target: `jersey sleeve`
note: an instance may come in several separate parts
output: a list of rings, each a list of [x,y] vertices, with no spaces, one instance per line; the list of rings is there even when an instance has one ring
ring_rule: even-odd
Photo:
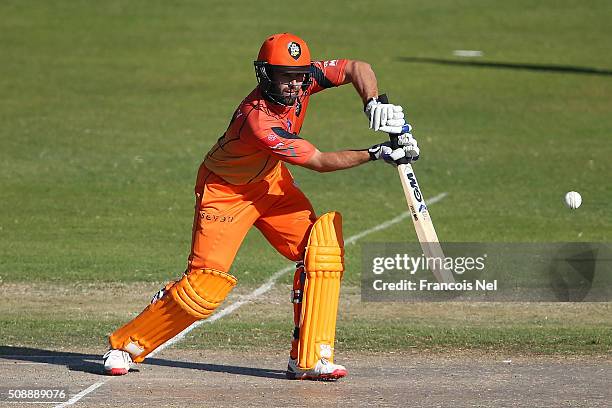
[[[310,93],[313,94],[328,88],[342,85],[345,79],[345,68],[348,60],[344,59],[336,59],[338,60],[316,61],[311,64],[311,75],[313,80],[310,86]]]
[[[306,162],[316,152],[316,147],[309,142],[292,133],[288,132],[282,126],[268,126],[260,127],[254,131],[250,132],[246,135],[245,141],[270,154],[276,158],[292,164],[300,165]]]

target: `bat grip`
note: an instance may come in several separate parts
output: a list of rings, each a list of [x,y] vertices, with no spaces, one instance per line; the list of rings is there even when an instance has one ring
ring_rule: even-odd
[[[397,134],[389,133],[390,143],[393,150],[397,149],[400,147],[398,141],[399,134]],[[388,104],[389,102],[388,98],[386,94],[382,94],[377,97],[378,101],[384,104]],[[404,157],[396,161],[399,164],[408,164],[410,163],[410,159]]]

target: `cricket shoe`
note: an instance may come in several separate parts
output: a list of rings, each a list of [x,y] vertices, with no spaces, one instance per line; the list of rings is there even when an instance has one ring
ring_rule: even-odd
[[[128,353],[122,350],[116,349],[112,349],[107,352],[103,355],[104,364],[104,368],[107,375],[117,376],[120,375],[124,375],[128,373],[132,363],[132,359]]]
[[[293,380],[308,380],[333,381],[346,376],[348,372],[344,366],[332,363],[323,357],[318,361],[313,369],[305,370],[298,367],[297,359],[291,359],[290,357],[286,374],[286,378]]]

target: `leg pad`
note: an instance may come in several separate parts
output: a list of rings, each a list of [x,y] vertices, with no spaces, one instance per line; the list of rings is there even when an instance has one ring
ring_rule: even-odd
[[[111,348],[124,350],[130,353],[134,362],[141,362],[148,354],[198,320],[204,319],[211,315],[227,296],[237,282],[235,277],[227,273],[211,269],[204,269],[190,272],[172,286],[164,296],[150,305],[137,317],[110,335],[109,340]]]
[[[305,261],[306,276],[302,300],[299,333],[298,358],[298,367],[302,369],[313,369],[320,358],[324,358],[333,363],[336,324],[340,285],[344,267],[344,249],[340,214],[333,212],[321,216],[313,225],[306,250]]]

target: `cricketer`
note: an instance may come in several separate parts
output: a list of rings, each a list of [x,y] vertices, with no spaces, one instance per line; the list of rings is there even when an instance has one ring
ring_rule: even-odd
[[[126,375],[132,364],[142,362],[148,354],[195,322],[211,315],[237,283],[237,279],[231,272],[231,265],[248,230],[254,225],[278,252],[296,264],[291,297],[294,307],[294,328],[286,373],[288,379],[335,380],[347,375],[347,368],[334,362],[334,345],[340,283],[345,266],[341,215],[335,211],[317,217],[311,203],[297,186],[286,164],[298,165],[318,172],[342,170],[380,159],[393,165],[405,157],[415,160],[420,156],[417,142],[412,136],[401,106],[379,102],[376,75],[368,63],[349,59],[313,61],[306,42],[292,33],[274,34],[265,40],[254,63],[257,85],[235,110],[225,132],[208,152],[198,170],[195,188],[195,211],[192,232],[192,242],[187,269],[180,279],[168,284],[154,296],[152,302],[135,318],[109,335],[110,349],[103,357],[105,371],[110,375]],[[345,84],[352,84],[362,100],[371,130],[402,135],[400,146],[393,150],[388,140],[365,149],[322,152],[300,135],[311,95]],[[342,129],[329,129],[330,134]]]

